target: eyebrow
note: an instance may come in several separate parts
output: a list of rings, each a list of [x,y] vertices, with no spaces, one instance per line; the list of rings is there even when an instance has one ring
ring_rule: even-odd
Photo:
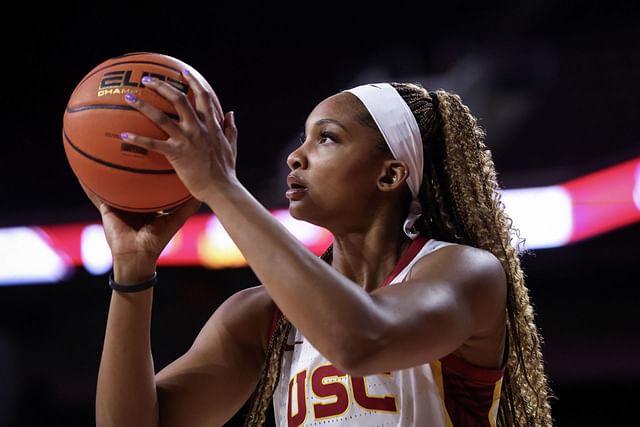
[[[351,132],[342,124],[338,121],[333,119],[328,118],[324,118],[317,121],[316,121],[314,125],[317,126],[325,124],[334,124],[338,126],[343,129],[343,130],[349,134],[351,134]]]

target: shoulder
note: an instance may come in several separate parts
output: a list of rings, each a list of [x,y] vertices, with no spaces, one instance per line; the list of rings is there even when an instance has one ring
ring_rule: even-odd
[[[426,284],[435,283],[443,284],[453,291],[458,299],[462,302],[466,302],[483,317],[492,313],[500,313],[506,303],[507,283],[505,271],[499,259],[489,251],[462,244],[440,245],[438,248],[419,259],[412,268],[407,278],[413,282],[422,282]]]
[[[228,307],[244,306],[246,308],[267,308],[268,306],[273,304],[272,300],[263,286],[254,286],[248,288],[242,289],[231,296],[224,302],[223,306]]]
[[[415,279],[424,276],[430,277],[434,275],[441,275],[475,283],[494,282],[498,284],[506,282],[505,272],[499,259],[489,251],[462,244],[450,244],[446,242],[435,241],[427,243],[435,248],[416,261],[409,274],[411,279]]]
[[[255,286],[238,291],[227,299],[213,314],[203,329],[203,334],[205,338],[208,330],[222,330],[232,336],[244,347],[249,347],[264,351],[266,346],[265,340],[270,330],[273,317],[275,313],[275,305],[263,286]]]

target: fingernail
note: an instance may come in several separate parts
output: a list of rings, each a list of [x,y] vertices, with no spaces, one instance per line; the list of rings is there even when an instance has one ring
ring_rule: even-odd
[[[129,138],[129,134],[126,132],[124,132],[120,134],[121,139],[126,140],[130,139]]]
[[[152,82],[154,81],[152,77],[148,76],[144,76],[142,79],[142,82],[147,84]]]
[[[188,69],[184,69],[183,71],[183,75],[188,76],[192,75],[191,74],[189,70]]]
[[[128,94],[125,94],[125,100],[131,103],[135,102],[137,99],[138,98],[134,95],[130,93],[126,93]]]

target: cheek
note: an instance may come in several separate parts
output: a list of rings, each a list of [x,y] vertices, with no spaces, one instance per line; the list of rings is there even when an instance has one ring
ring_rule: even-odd
[[[372,158],[367,153],[346,151],[339,156],[331,156],[327,158],[316,158],[316,162],[309,168],[313,178],[312,196],[319,204],[322,200],[327,202],[338,201],[342,203],[346,200],[353,203],[362,198],[369,199],[377,189],[377,181],[380,169],[376,166],[381,162],[378,158]]]
[[[327,171],[318,181],[311,194],[312,198],[317,202],[326,206],[333,205],[343,205],[347,203],[352,205],[360,200],[369,200],[376,190],[376,177],[368,171],[361,168],[345,168],[347,167]]]

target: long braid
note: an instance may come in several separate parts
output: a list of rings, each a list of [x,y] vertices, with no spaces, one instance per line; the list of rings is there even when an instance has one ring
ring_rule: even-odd
[[[506,273],[508,285],[507,298],[508,359],[503,384],[497,423],[502,426],[552,426],[550,406],[548,400],[550,393],[545,375],[541,350],[541,338],[537,330],[517,250],[512,243],[512,236],[520,237],[505,212],[501,201],[494,164],[490,152],[484,142],[484,133],[473,116],[457,95],[441,91],[430,95],[422,86],[413,84],[393,84],[412,110],[420,127],[425,150],[424,178],[420,196],[424,211],[422,223],[417,226],[434,238],[466,244],[492,252],[500,261]],[[438,112],[434,111],[431,96],[438,96]]]
[[[270,338],[266,356],[259,380],[253,395],[250,408],[244,423],[244,427],[259,427],[263,425],[266,420],[266,412],[271,402],[280,374],[283,356],[286,348],[289,335],[292,328],[291,324],[285,316],[281,314],[278,319],[275,327],[273,333]],[[321,257],[325,262],[330,263],[332,258],[333,249],[330,245],[329,248],[323,253]]]
[[[286,344],[291,327],[291,324],[283,315],[279,317],[273,333],[270,339],[264,366],[252,400],[250,409],[244,424],[247,427],[262,426],[266,419],[266,411],[268,407],[279,378],[282,356],[286,347]]]

